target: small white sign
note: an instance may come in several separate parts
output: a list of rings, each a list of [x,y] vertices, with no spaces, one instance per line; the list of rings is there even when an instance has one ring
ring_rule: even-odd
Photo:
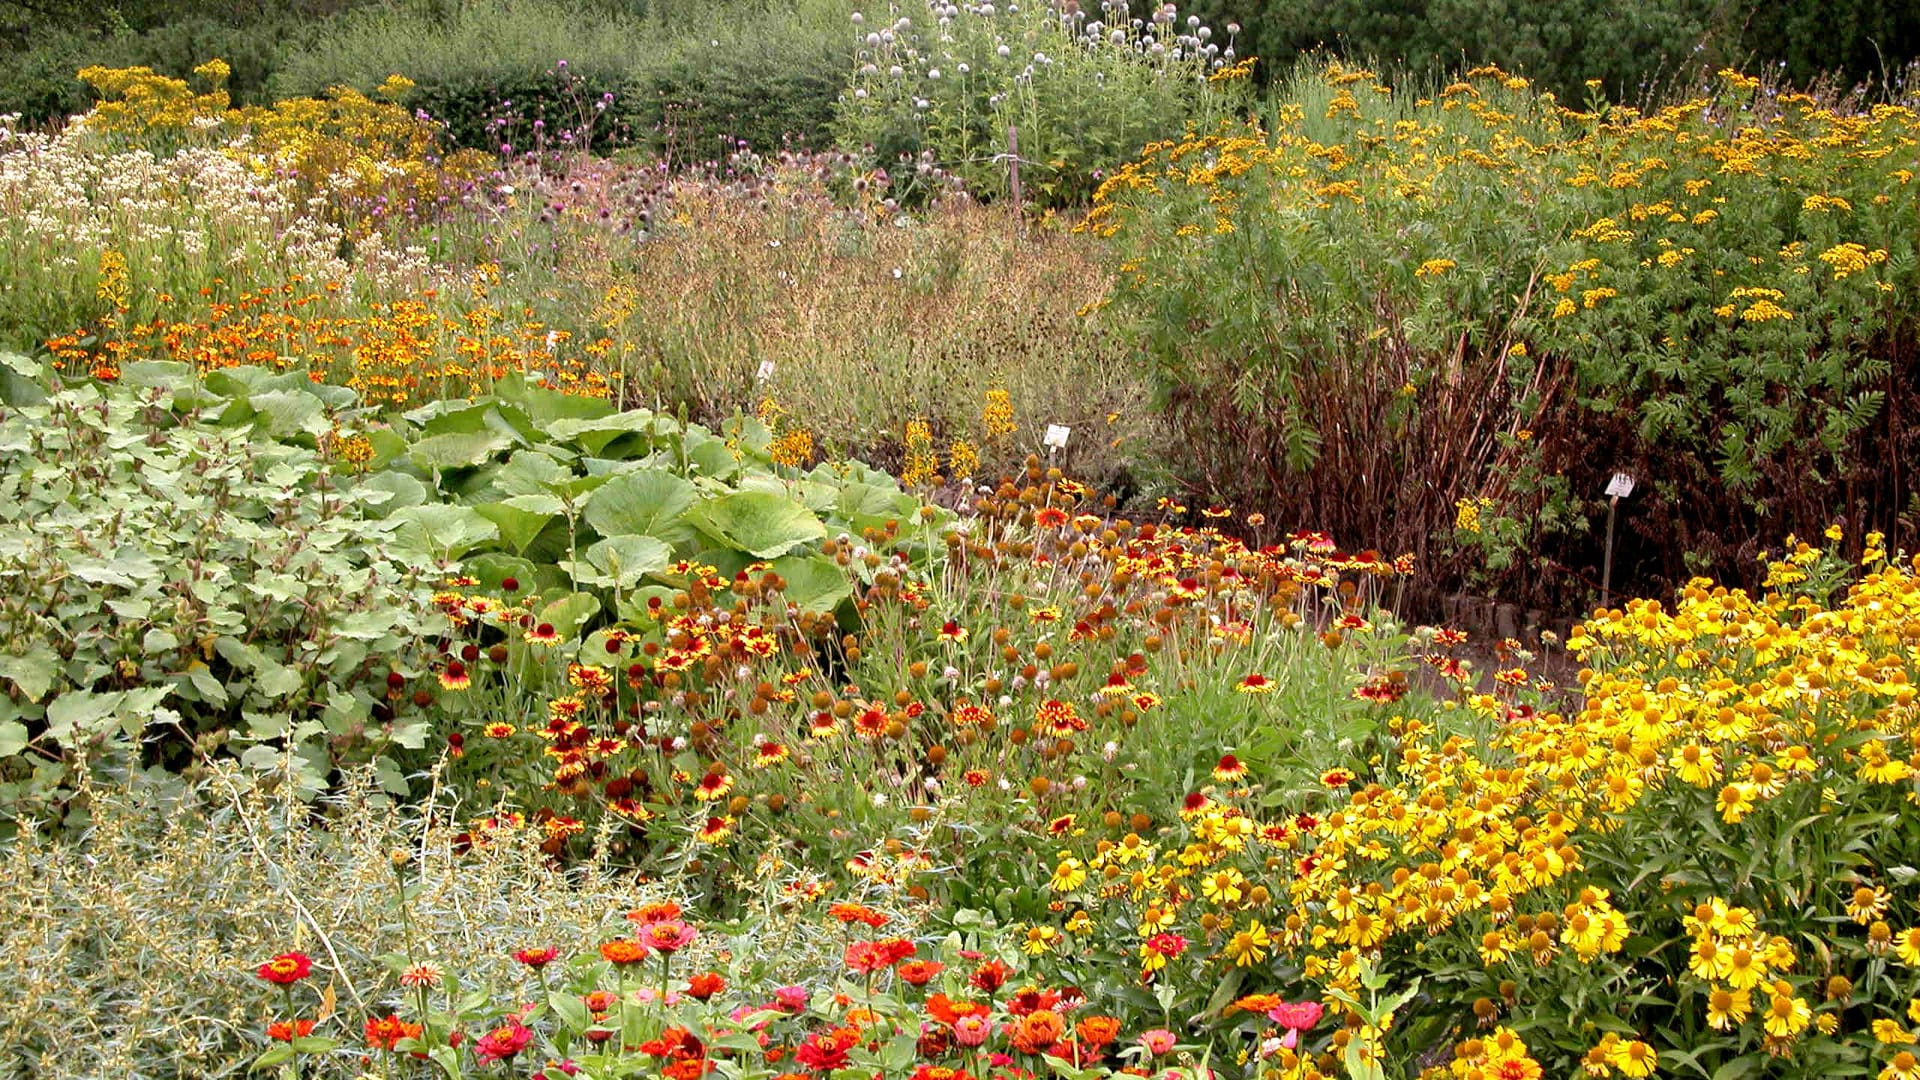
[[[757,370],[756,380],[760,382],[764,382],[771,378],[775,369],[775,362],[769,359],[762,361]]]
[[[1611,498],[1623,498],[1628,496],[1632,493],[1636,481],[1632,475],[1622,472],[1616,472],[1612,477],[1606,489],[1606,495]]]
[[[1047,428],[1044,440],[1044,444],[1051,449],[1065,449],[1071,430],[1069,426],[1049,424]]]

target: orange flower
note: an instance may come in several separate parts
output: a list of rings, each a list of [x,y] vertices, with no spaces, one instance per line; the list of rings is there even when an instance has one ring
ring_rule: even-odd
[[[1058,1013],[1046,1008],[1029,1014],[1010,1026],[1010,1041],[1017,1050],[1029,1054],[1039,1054],[1059,1040],[1066,1030],[1064,1022]]]
[[[267,1034],[270,1040],[290,1042],[297,1038],[304,1038],[310,1035],[316,1024],[315,1020],[298,1019],[290,1021],[274,1021],[267,1026]]]
[[[1083,1019],[1076,1024],[1074,1030],[1080,1041],[1092,1048],[1098,1049],[1111,1043],[1118,1037],[1121,1022],[1116,1018],[1107,1016],[1092,1016]]]
[[[642,962],[648,957],[650,951],[646,944],[634,939],[618,939],[602,944],[599,949],[600,953],[605,960],[617,966],[626,966]]]
[[[423,1030],[422,1024],[403,1022],[395,1014],[383,1019],[370,1018],[366,1021],[364,1031],[365,1039],[370,1048],[388,1051],[396,1050],[398,1041],[419,1038]]]

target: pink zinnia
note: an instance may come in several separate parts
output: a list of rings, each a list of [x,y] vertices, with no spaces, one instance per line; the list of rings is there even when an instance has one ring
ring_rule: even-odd
[[[959,1045],[970,1048],[975,1048],[984,1044],[992,1033],[992,1024],[987,1017],[976,1015],[968,1015],[956,1018],[952,1025],[955,1040]]]
[[[691,943],[697,936],[697,930],[677,918],[647,923],[639,927],[636,936],[650,949],[664,953],[671,953]]]
[[[776,1004],[780,1009],[791,1012],[800,1012],[808,1006],[808,992],[803,986],[791,985],[776,989],[774,995]]]
[[[1319,1002],[1309,1001],[1296,1003],[1281,1002],[1268,1011],[1267,1015],[1270,1020],[1288,1029],[1287,1034],[1282,1038],[1281,1045],[1290,1049],[1296,1047],[1300,1032],[1311,1030],[1320,1020],[1324,1012],[1324,1006]]]
[[[1176,1036],[1168,1029],[1154,1029],[1140,1033],[1137,1041],[1153,1056],[1159,1056],[1171,1052],[1176,1044]]]

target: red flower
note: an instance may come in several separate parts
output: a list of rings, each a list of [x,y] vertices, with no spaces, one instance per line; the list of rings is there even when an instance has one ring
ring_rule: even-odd
[[[302,952],[286,952],[259,966],[257,973],[259,978],[276,985],[289,986],[310,976],[312,968],[312,959]]]
[[[505,1022],[477,1040],[474,1047],[475,1056],[482,1064],[510,1059],[525,1049],[532,1040],[533,1032],[515,1019],[507,1018]]]
[[[1189,944],[1184,937],[1171,933],[1160,933],[1152,936],[1145,943],[1145,947],[1170,959],[1179,957],[1186,949]]]
[[[1023,1017],[1016,1023],[1010,1024],[1009,1039],[1015,1048],[1026,1054],[1038,1054],[1059,1040],[1065,1031],[1065,1022],[1058,1014],[1049,1010],[1039,1010]]]
[[[893,962],[888,951],[880,942],[866,941],[854,941],[846,947],[843,959],[849,971],[860,974],[869,974],[886,968]]]
[[[970,984],[984,992],[991,994],[1000,989],[1011,975],[1012,971],[1004,962],[994,959],[982,964],[976,968],[969,980]]]
[[[861,1040],[859,1028],[850,1026],[823,1033],[817,1032],[809,1035],[796,1050],[795,1057],[799,1063],[813,1071],[830,1071],[845,1067],[849,1064],[848,1051]]]
[[[688,993],[704,1003],[725,990],[727,985],[725,979],[717,973],[706,972],[695,975],[689,980]]]
[[[924,986],[944,970],[944,965],[937,961],[917,960],[901,964],[897,970],[899,978],[910,985],[917,986]]]
[[[1120,1022],[1117,1018],[1106,1016],[1091,1016],[1080,1020],[1075,1026],[1074,1031],[1079,1040],[1091,1049],[1096,1051],[1116,1041],[1120,1030]]]
[[[1325,1008],[1320,1002],[1308,1002],[1288,1003],[1283,1001],[1268,1011],[1268,1018],[1278,1025],[1294,1031],[1303,1031],[1310,1030],[1320,1021]]]
[[[1060,1004],[1062,995],[1058,992],[1027,986],[1017,991],[1007,1003],[1007,1010],[1011,1015],[1022,1016],[1045,1010],[1052,1010]]]
[[[669,954],[691,943],[697,936],[697,930],[677,918],[643,923],[638,929],[638,938],[651,950]]]
[[[991,1014],[991,1008],[983,1003],[951,1000],[943,993],[935,993],[929,997],[926,1003],[926,1010],[929,1017],[940,1023],[951,1027],[964,1017],[972,1016],[985,1018]]]
[[[267,1026],[267,1034],[270,1040],[290,1042],[297,1038],[304,1038],[311,1034],[316,1024],[315,1020],[298,1019],[290,1021],[274,1021]]]
[[[515,952],[512,957],[517,961],[533,969],[537,970],[556,960],[559,954],[557,949],[550,947],[542,948],[524,948]]]
[[[371,1048],[389,1051],[395,1050],[399,1041],[406,1039],[417,1039],[422,1035],[423,1025],[401,1021],[395,1014],[383,1019],[370,1018],[365,1022],[364,1034],[365,1040]]]

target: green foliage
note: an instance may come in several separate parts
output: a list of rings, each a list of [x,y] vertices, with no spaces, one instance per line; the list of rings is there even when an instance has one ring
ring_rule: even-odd
[[[1241,52],[1273,61],[1267,75],[1280,75],[1298,52],[1321,49],[1404,72],[1438,75],[1465,62],[1488,62],[1521,72],[1570,103],[1584,97],[1584,81],[1598,78],[1618,100],[1646,101],[1695,82],[1699,75],[1728,65],[1767,70],[1802,85],[1834,73],[1845,83],[1871,81],[1885,85],[1920,54],[1920,12],[1911,5],[1877,3],[1872,0],[1760,2],[1756,0],[1634,0],[1604,5],[1559,3],[1554,0],[1418,0],[1334,0],[1322,4],[1293,0],[1201,0],[1189,8],[1213,26],[1242,25]]]
[[[55,810],[79,760],[127,769],[155,763],[178,768],[192,756],[224,745],[250,764],[272,769],[279,747],[295,748],[297,785],[308,795],[321,789],[337,764],[373,762],[392,793],[407,791],[397,760],[426,745],[430,722],[417,711],[398,716],[388,701],[387,675],[425,662],[423,636],[434,631],[423,562],[388,555],[369,510],[388,493],[337,484],[314,446],[352,392],[311,386],[302,375],[221,374],[198,386],[176,365],[132,365],[119,387],[58,389],[42,402],[8,409],[0,437],[5,466],[0,495],[0,576],[6,640],[0,666],[9,692],[0,702],[0,798],[12,813]]]
[[[1118,309],[1138,316],[1189,481],[1209,494],[1430,557],[1467,554],[1440,577],[1481,571],[1520,598],[1582,604],[1590,581],[1540,574],[1539,562],[1596,566],[1591,537],[1608,472],[1624,467],[1648,480],[1628,509],[1667,555],[1657,571],[1683,578],[1682,550],[1723,567],[1768,529],[1814,530],[1843,512],[1890,529],[1902,508],[1895,449],[1914,403],[1898,372],[1911,362],[1915,322],[1899,299],[1920,288],[1915,276],[1912,112],[1894,107],[1856,115],[1805,95],[1775,95],[1748,79],[1728,78],[1716,94],[1648,116],[1601,105],[1576,113],[1493,68],[1421,99],[1338,65],[1287,82],[1269,134],[1233,129],[1156,152],[1120,179],[1090,227],[1123,240]],[[1462,500],[1489,511],[1489,529],[1453,535]]]
[[[353,12],[329,25],[289,58],[275,85],[282,94],[313,93],[338,83],[369,89],[394,72],[417,83],[409,102],[446,122],[456,144],[495,150],[503,140],[528,149],[532,121],[541,120],[548,135],[591,125],[595,145],[635,145],[678,158],[723,159],[740,140],[762,149],[778,149],[788,137],[821,146],[851,51],[830,3],[764,8],[746,3],[692,17],[664,11],[645,18],[566,0],[474,0],[454,6],[420,3]]]
[[[842,145],[871,147],[879,165],[900,171],[895,185],[907,184],[928,164],[953,172],[976,194],[990,198],[1009,193],[1008,130],[1016,129],[1024,195],[1044,207],[1083,205],[1104,173],[1125,162],[1151,141],[1237,114],[1245,78],[1208,80],[1233,60],[1232,47],[1211,28],[1187,25],[1165,7],[1150,24],[1109,27],[1079,10],[1056,4],[968,6],[953,17],[891,3],[867,10],[852,31],[860,44],[857,75],[842,98],[839,128]]]

